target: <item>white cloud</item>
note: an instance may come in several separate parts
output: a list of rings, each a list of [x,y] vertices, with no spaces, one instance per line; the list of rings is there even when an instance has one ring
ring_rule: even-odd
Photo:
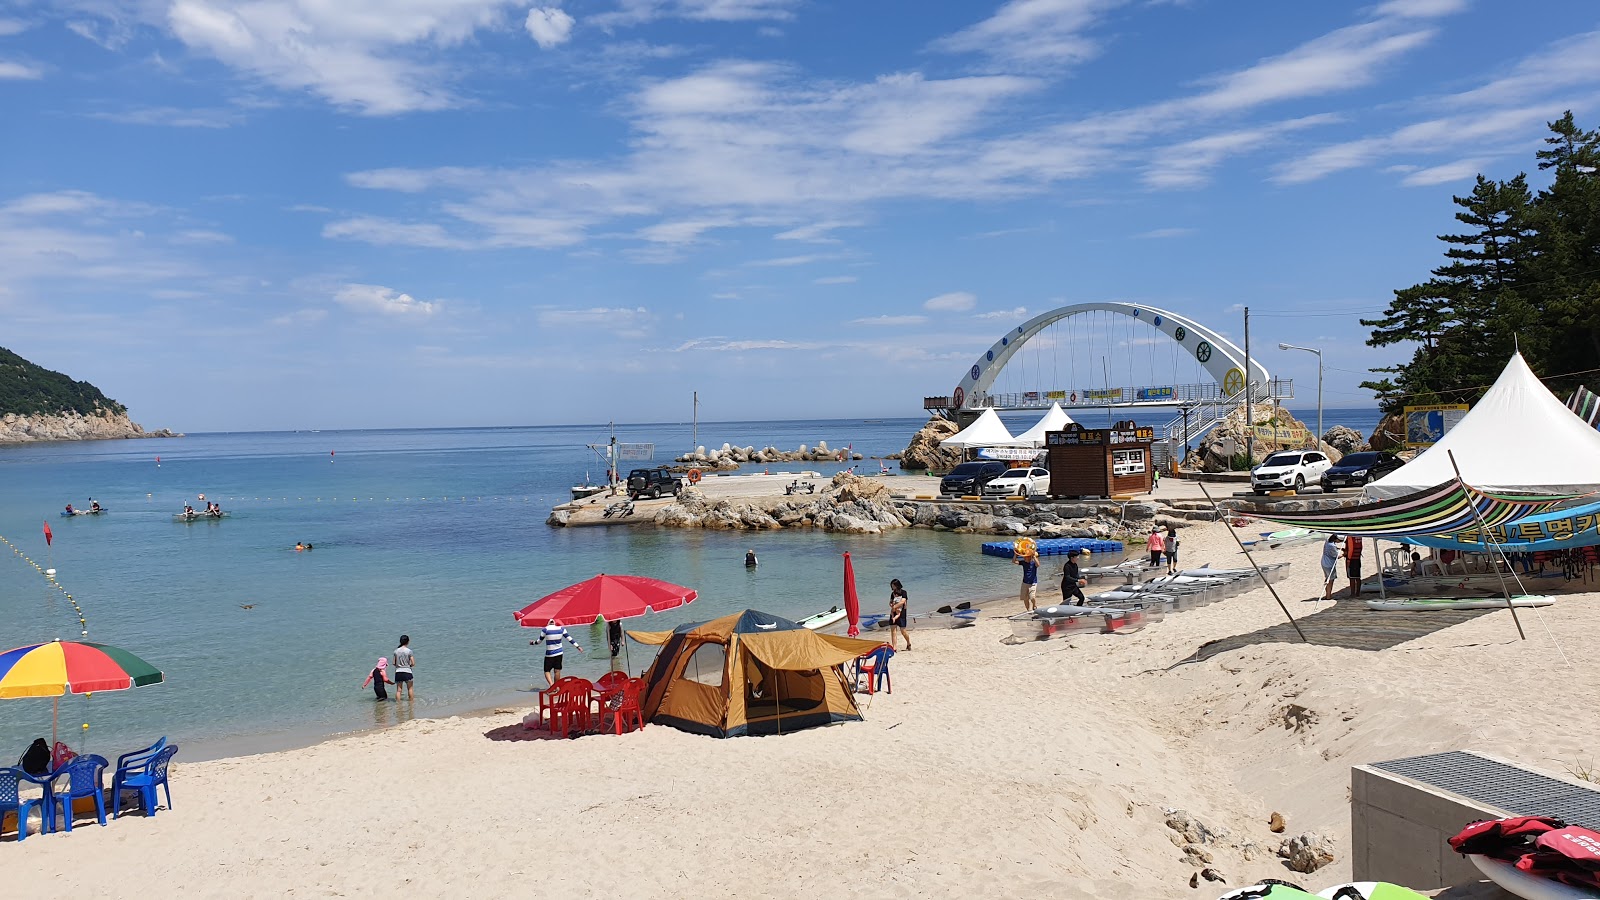
[[[324,309],[307,308],[288,313],[270,320],[270,324],[280,327],[292,327],[316,324],[327,318],[329,312]]]
[[[249,3],[232,3],[221,0],[174,0],[166,12],[167,25],[188,47],[284,89],[311,91],[337,106],[374,116],[446,108],[459,102],[444,85],[450,71],[427,60],[429,52],[463,43],[478,31],[502,26],[505,11],[522,5],[518,0],[341,0],[335,4],[321,0],[255,0]]]
[[[839,221],[824,221],[794,228],[776,234],[774,238],[778,240],[790,240],[814,243],[835,244],[840,242],[837,238],[832,237],[831,232],[840,228],[851,227],[858,223]]]
[[[357,217],[329,223],[323,227],[322,235],[327,238],[358,240],[381,246],[397,245],[426,247],[438,249],[467,249],[473,246],[470,242],[453,237],[437,224],[427,223],[403,223],[375,217]]]
[[[561,45],[569,40],[575,21],[571,15],[557,7],[536,7],[529,10],[524,24],[528,33],[542,49],[547,49]]]
[[[1029,309],[1023,305],[1009,310],[998,310],[974,314],[972,318],[980,320],[1001,320],[1018,321],[1025,320],[1028,316]]]
[[[1471,181],[1484,167],[1484,159],[1463,159],[1453,162],[1421,169],[1409,174],[1402,180],[1402,184],[1408,186],[1428,186],[1458,181]]]
[[[672,352],[693,352],[698,351],[721,352],[744,352],[762,350],[811,350],[820,349],[824,344],[812,342],[799,342],[784,340],[741,340],[733,341],[717,338],[705,338],[688,341],[674,348]]]
[[[855,325],[878,326],[902,326],[923,324],[928,321],[927,316],[917,315],[879,315],[879,316],[851,319],[848,324]]]
[[[1390,16],[1400,18],[1431,18],[1444,16],[1463,11],[1469,6],[1467,0],[1388,0],[1375,9],[1378,16]]]
[[[1197,229],[1186,227],[1170,227],[1151,230],[1132,235],[1136,239],[1169,239],[1189,236],[1197,233]]]
[[[191,229],[177,232],[171,239],[174,243],[197,245],[209,245],[233,243],[234,238],[228,234],[213,230],[203,229]]]
[[[626,336],[645,336],[646,326],[655,319],[649,310],[642,306],[629,307],[591,306],[586,309],[540,309],[539,314],[539,327],[571,330],[578,327],[588,331],[594,328],[604,328]]]
[[[42,78],[43,70],[39,67],[11,61],[0,59],[0,80],[36,80]]]
[[[18,34],[28,29],[30,24],[21,20],[6,18],[0,18],[0,37],[8,36]]]
[[[1184,101],[1184,105],[1205,112],[1229,112],[1289,99],[1319,95],[1369,84],[1378,79],[1381,66],[1424,44],[1436,34],[1429,28],[1395,33],[1388,22],[1367,22],[1343,28],[1305,43],[1287,53],[1263,60],[1248,68],[1213,80],[1215,87]]]
[[[174,107],[144,107],[124,110],[88,113],[89,118],[125,124],[193,128],[226,128],[242,123],[245,118],[240,110],[223,108],[199,108],[189,109]]]
[[[831,259],[835,257],[822,255],[798,255],[792,256],[749,261],[743,265],[752,267],[797,267]]]
[[[1263,149],[1288,133],[1337,121],[1335,116],[1323,114],[1209,135],[1168,147],[1156,152],[1154,162],[1144,171],[1143,180],[1147,186],[1168,189],[1200,187],[1209,182],[1212,172],[1231,156]]]
[[[355,311],[407,319],[429,318],[441,308],[438,303],[417,300],[409,295],[384,286],[352,283],[344,286],[333,296],[336,302]]]
[[[791,19],[799,0],[620,0],[617,11],[592,17],[596,24],[605,27],[635,25],[666,18],[706,21],[735,22]]]
[[[839,285],[856,283],[859,279],[855,276],[827,276],[814,279],[813,283],[819,285]]]
[[[977,53],[1004,60],[1054,66],[1079,62],[1094,56],[1098,49],[1097,44],[1082,34],[1108,10],[1122,4],[1126,0],[1009,0],[989,18],[933,43],[933,49],[956,53]]]
[[[964,312],[973,309],[976,303],[976,296],[968,292],[951,292],[936,296],[924,302],[924,308],[931,311],[952,312]]]

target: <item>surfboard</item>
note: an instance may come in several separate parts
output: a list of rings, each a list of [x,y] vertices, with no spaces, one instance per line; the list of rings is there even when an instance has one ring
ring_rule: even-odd
[[[1470,854],[1466,856],[1492,881],[1509,892],[1526,900],[1600,900],[1600,891],[1577,888],[1518,870],[1513,864],[1480,855]]]
[[[1478,598],[1398,598],[1369,600],[1365,602],[1369,609],[1384,611],[1468,610],[1489,610],[1506,608],[1507,604],[1505,597],[1482,597]],[[1537,595],[1521,595],[1511,598],[1511,605],[1518,608],[1551,606],[1555,602],[1552,597]]]
[[[811,630],[816,630],[836,623],[844,619],[847,615],[845,610],[838,608],[834,608],[803,619],[798,623]]]
[[[1329,900],[1425,900],[1425,896],[1410,889],[1389,883],[1361,882],[1354,882],[1328,887],[1315,896]]]

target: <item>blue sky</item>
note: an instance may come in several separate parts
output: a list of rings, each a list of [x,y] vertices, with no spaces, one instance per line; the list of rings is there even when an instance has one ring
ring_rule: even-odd
[[[1600,89],[1600,11],[1589,1],[1390,0],[1370,5],[1237,0],[1018,0],[945,4],[894,0],[569,0],[559,6],[484,0],[0,0],[0,346],[103,387],[147,426],[215,430],[686,420],[693,389],[707,419],[917,415],[924,395],[943,394],[1004,329],[1043,310],[1083,300],[1125,300],[1178,310],[1237,336],[1248,304],[1254,346],[1314,404],[1315,359],[1274,349],[1279,340],[1325,349],[1328,406],[1369,405],[1362,372],[1410,353],[1366,348],[1359,323],[1439,261],[1439,234],[1477,171],[1500,178],[1528,168],[1545,123],[1570,108],[1592,128]]]

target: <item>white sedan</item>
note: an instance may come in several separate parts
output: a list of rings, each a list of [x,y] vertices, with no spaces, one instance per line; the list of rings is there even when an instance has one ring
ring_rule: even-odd
[[[1008,470],[985,484],[982,491],[985,496],[1028,496],[1049,494],[1050,473],[1046,469],[1038,467],[1020,467]]]

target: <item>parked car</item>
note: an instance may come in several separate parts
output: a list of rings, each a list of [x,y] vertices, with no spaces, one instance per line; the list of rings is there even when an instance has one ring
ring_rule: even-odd
[[[1394,455],[1371,451],[1363,451],[1346,455],[1322,475],[1321,486],[1326,490],[1347,486],[1362,486],[1379,479],[1403,466],[1405,462]]]
[[[1308,484],[1320,484],[1322,475],[1333,465],[1325,454],[1315,451],[1280,451],[1272,454],[1251,471],[1251,489],[1256,494],[1262,494],[1272,490],[1293,489],[1297,494]]]
[[[1050,471],[1039,467],[1020,467],[1010,469],[986,483],[982,489],[982,494],[988,496],[1021,496],[1025,497],[1049,493]]]
[[[627,488],[630,499],[637,500],[643,497],[658,498],[666,494],[676,495],[683,487],[683,479],[663,466],[652,469],[633,469],[627,477]]]
[[[1007,471],[1008,465],[1001,461],[972,461],[959,464],[942,478],[940,484],[940,493],[948,495],[981,495],[984,485]]]

